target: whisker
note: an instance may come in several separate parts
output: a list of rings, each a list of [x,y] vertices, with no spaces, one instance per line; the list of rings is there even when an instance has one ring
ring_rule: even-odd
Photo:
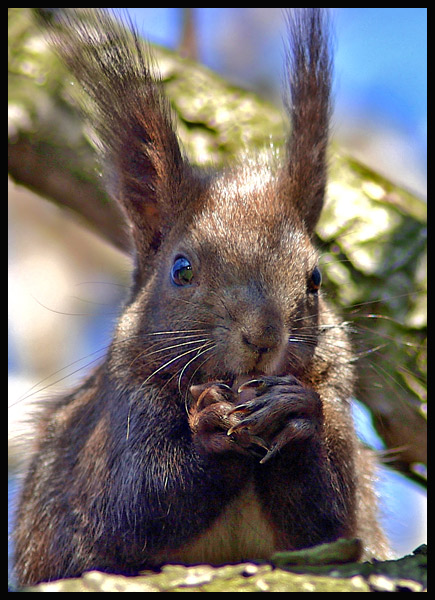
[[[157,346],[158,346],[159,342],[156,343],[137,354],[130,364],[130,369],[135,362],[144,357],[149,357],[156,354],[164,352],[184,346],[188,345],[197,344],[207,340],[207,338],[201,338],[197,336],[190,336],[195,338],[195,339],[185,342],[169,346],[165,346],[157,350],[149,351]],[[174,341],[176,339],[185,339],[181,336],[177,338],[170,338],[170,341]],[[149,361],[145,364],[150,364],[151,361]],[[169,340],[163,340],[165,342]]]
[[[192,374],[186,387],[186,391],[184,399],[184,403],[186,410],[187,413],[188,411],[188,406],[187,402],[188,396],[188,392],[191,383],[196,374],[210,358],[210,356],[207,356],[207,358],[199,364]],[[214,345],[207,349],[207,352],[216,350],[216,345]],[[205,350],[202,354],[206,354]]]
[[[175,362],[180,359],[189,354],[198,350],[198,348],[194,348],[185,352],[180,355],[178,355],[165,363],[153,371],[144,381],[141,385],[138,391],[142,390],[145,386],[155,375]],[[130,428],[130,424],[131,412],[132,406],[130,405],[127,417],[127,426],[126,439],[129,440]],[[174,374],[170,379],[165,385],[166,385],[178,374]]]
[[[179,360],[185,356],[194,352],[198,349],[197,348],[193,348],[181,354],[176,356],[165,363],[152,372],[145,380],[142,384],[142,386],[149,382],[155,375],[164,369],[178,360]]]
[[[160,336],[167,335],[184,334],[194,334],[194,333],[198,334],[206,332],[207,330],[203,328],[203,329],[180,330],[174,330],[164,331],[152,332],[147,334],[143,334],[145,338],[145,336]]]
[[[48,311],[55,314],[59,314],[65,316],[84,316],[89,317],[93,313],[89,312],[78,312],[74,313],[70,312],[62,311],[57,310],[46,305],[39,300],[32,294],[29,291],[29,294],[36,303],[43,308]]]
[[[128,343],[134,340],[149,336],[160,336],[161,340],[163,336],[168,336],[170,340],[199,338],[199,335],[205,333],[206,329],[193,329],[189,330],[178,330],[155,332],[148,334],[141,333],[132,335],[122,339],[113,340],[109,343],[86,355],[69,363],[46,376],[35,383],[29,389],[13,402],[7,404],[11,408],[24,401],[58,384],[72,376],[89,367],[103,358],[105,352],[111,347],[118,347]],[[84,365],[45,385],[40,387],[43,383],[54,378],[57,375],[86,360],[87,361]],[[88,359],[95,355],[99,355],[95,359],[88,361]],[[185,334],[186,331],[189,335],[178,335]],[[199,339],[196,341],[203,341]],[[188,343],[195,343],[193,341]]]
[[[363,358],[372,354],[386,347],[388,347],[388,344],[381,344],[377,346],[357,353],[355,353],[357,354],[348,361],[351,362],[357,362],[361,360],[361,358]]]
[[[184,303],[194,307],[195,308],[204,308],[199,303],[193,302],[186,299],[180,299],[180,302],[184,302]],[[216,317],[216,318],[223,319],[224,317],[218,313],[212,310],[208,306],[208,314],[210,314]],[[203,322],[207,324],[209,324],[209,323],[208,319],[204,321],[197,321],[199,322]],[[209,292],[212,294],[215,292],[211,291]]]
[[[216,292],[212,290],[211,293],[212,294],[216,296],[219,301],[222,305],[224,309],[233,321],[235,320],[235,319],[231,312],[228,308],[223,299],[221,295],[220,295]]]
[[[406,394],[408,393],[407,389],[402,385],[398,379],[385,368],[383,367],[377,362],[370,361],[369,365],[371,369],[377,373],[382,376],[383,385],[387,384],[389,389],[393,391],[399,389]],[[402,398],[399,393],[397,396],[397,401],[404,402],[403,397]]]
[[[193,358],[188,361],[179,374],[178,381],[178,387],[180,395],[182,395],[181,386],[181,381],[185,371],[198,357],[209,351],[216,346],[212,341],[208,340],[204,345],[199,348],[197,354]]]
[[[423,290],[415,290],[406,292],[385,298],[375,298],[374,300],[366,301],[358,303],[353,304],[347,307],[347,310],[352,309],[358,308],[369,305],[374,304],[387,304],[394,300],[403,298],[410,297],[426,292]]]
[[[207,338],[199,338],[201,339],[197,339],[169,346],[165,346],[165,347],[155,351],[147,353],[147,356],[155,355],[156,354],[181,347],[207,341]]]
[[[93,352],[85,357],[79,359],[45,377],[34,385],[26,392],[15,401],[9,404],[8,407],[11,408],[37,394],[38,394],[72,376],[100,360],[103,356],[99,356],[81,367],[54,381],[42,387],[35,390],[34,389],[46,380],[50,379],[57,374],[67,369],[71,366],[80,362],[88,357],[103,351],[105,348]]]
[[[398,340],[393,336],[385,332],[377,330],[375,331],[361,325],[358,325],[358,329],[364,332],[372,335],[378,337],[385,339],[394,344],[399,344],[397,345],[405,346],[409,348],[420,349],[424,347],[423,343],[419,344],[411,342],[407,340],[402,339]]]

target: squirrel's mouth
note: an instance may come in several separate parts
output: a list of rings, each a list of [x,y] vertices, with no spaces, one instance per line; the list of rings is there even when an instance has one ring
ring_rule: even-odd
[[[247,382],[254,380],[259,379],[265,375],[265,372],[255,371],[251,371],[251,372],[234,377],[232,381],[227,384],[233,391],[237,393],[240,387]]]
[[[256,380],[260,380],[266,376],[276,376],[285,375],[287,371],[280,369],[276,369],[266,372],[259,369],[254,369],[248,372],[240,374],[235,374],[223,373],[214,378],[209,376],[197,382],[200,386],[208,384],[223,384],[229,388],[235,393],[237,394],[241,386],[242,386],[248,382]]]
[[[225,388],[227,394],[230,390],[240,401],[246,401],[255,395],[255,389],[259,386],[254,384],[254,382],[258,384],[258,380],[265,376],[265,372],[253,371],[229,378],[225,378],[214,380],[210,380],[206,382],[190,386],[190,392],[194,400],[198,400],[208,389],[217,388],[225,395]],[[244,384],[248,384],[248,389],[243,388]],[[253,387],[249,386],[249,382],[253,383]]]
[[[254,370],[247,373],[239,375],[235,375],[231,377],[227,378],[223,377],[222,379],[218,378],[217,380],[209,380],[208,383],[220,383],[224,384],[230,388],[233,392],[237,393],[240,387],[244,384],[250,381],[260,379],[266,374],[261,371],[256,371]]]
[[[231,377],[227,377],[217,378],[217,380],[212,379],[208,378],[208,383],[220,383],[224,384],[230,388],[236,393],[241,386],[247,382],[253,380],[259,379],[265,375],[265,373],[261,371],[256,371],[255,370],[239,375],[235,375]]]

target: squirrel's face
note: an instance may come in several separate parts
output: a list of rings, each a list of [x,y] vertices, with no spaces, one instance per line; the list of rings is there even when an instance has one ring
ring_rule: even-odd
[[[188,380],[219,379],[230,381],[244,374],[276,374],[287,372],[292,368],[296,375],[302,373],[315,348],[318,325],[318,289],[320,285],[320,272],[317,267],[317,255],[300,219],[284,210],[274,176],[269,169],[259,169],[253,182],[245,181],[244,171],[221,175],[212,182],[203,198],[202,207],[182,228],[174,231],[163,248],[157,271],[127,311],[137,329],[144,332],[141,353],[145,377],[161,368],[160,375],[182,373]]]

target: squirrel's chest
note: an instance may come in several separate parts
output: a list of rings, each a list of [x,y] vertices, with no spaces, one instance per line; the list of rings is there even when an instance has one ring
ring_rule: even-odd
[[[169,560],[192,564],[205,562],[213,564],[220,564],[228,562],[238,562],[250,559],[268,558],[277,549],[274,532],[270,523],[264,514],[255,492],[253,484],[249,484],[239,496],[227,505],[213,525],[194,540],[184,545],[180,548],[170,553]]]

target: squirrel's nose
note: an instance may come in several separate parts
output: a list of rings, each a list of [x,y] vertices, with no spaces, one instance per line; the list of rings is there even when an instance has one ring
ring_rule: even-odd
[[[273,327],[271,326],[258,333],[245,331],[242,335],[242,341],[245,346],[248,347],[251,352],[254,352],[260,356],[264,355],[274,349],[279,345],[280,339],[279,332]]]

